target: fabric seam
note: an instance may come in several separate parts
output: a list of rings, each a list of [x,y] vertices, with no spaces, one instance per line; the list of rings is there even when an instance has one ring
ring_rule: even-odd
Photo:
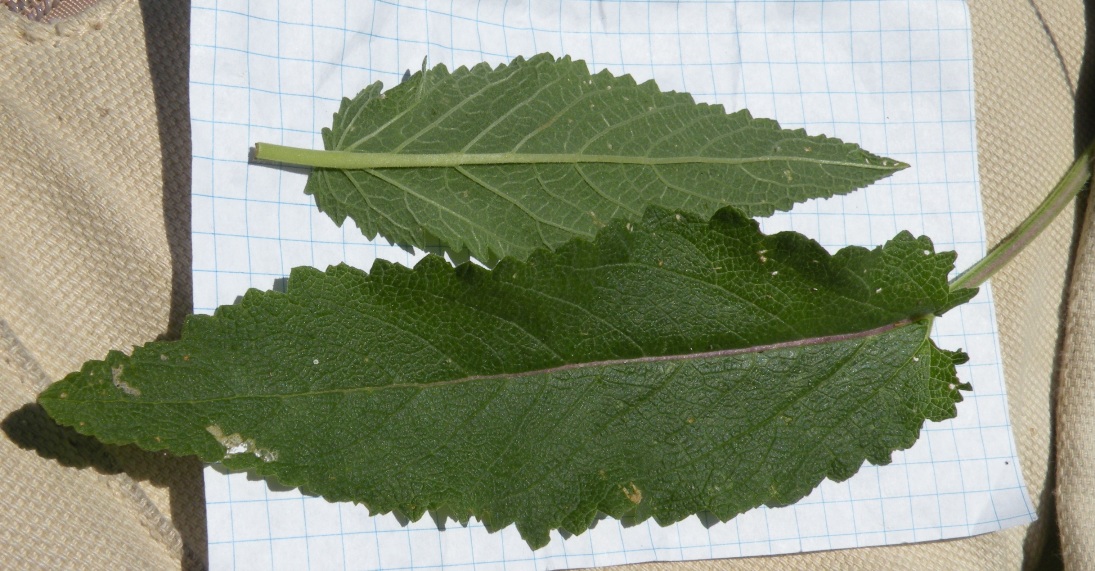
[[[78,14],[49,23],[37,22],[10,11],[0,9],[0,44],[43,44],[48,42],[52,46],[57,46],[68,41],[73,41],[91,33],[103,31],[114,20],[114,16],[124,3],[133,0],[101,0],[93,6]]]

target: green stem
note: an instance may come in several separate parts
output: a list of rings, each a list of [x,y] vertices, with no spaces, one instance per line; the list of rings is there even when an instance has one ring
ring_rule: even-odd
[[[879,164],[817,159],[789,156],[761,156],[740,158],[696,156],[658,157],[615,155],[595,155],[575,153],[542,154],[522,153],[446,153],[426,154],[374,153],[346,151],[311,150],[265,143],[256,143],[253,158],[258,161],[288,164],[300,166],[354,170],[381,168],[420,168],[453,167],[472,165],[505,164],[598,163],[652,165],[691,164],[695,163],[708,164],[739,165],[776,161],[793,162],[803,162],[822,165],[853,166],[860,168],[887,171],[897,171],[909,166],[898,161],[884,160]]]
[[[1091,175],[1091,165],[1095,151],[1095,143],[1085,149],[1050,193],[1038,207],[1011,233],[990,250],[986,256],[952,280],[950,284],[951,290],[979,286],[1014,258],[1041,233],[1086,185]]]

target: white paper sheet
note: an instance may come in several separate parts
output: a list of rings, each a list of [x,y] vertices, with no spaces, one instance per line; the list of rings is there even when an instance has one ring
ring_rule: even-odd
[[[260,141],[322,149],[319,130],[328,125],[340,99],[379,79],[389,86],[427,61],[452,67],[548,51],[586,60],[594,71],[605,68],[693,94],[696,99],[777,119],[784,126],[838,137],[914,166],[870,188],[841,198],[810,202],[761,223],[767,232],[790,229],[807,234],[832,250],[848,244],[876,246],[902,230],[931,236],[938,248],[958,250],[960,268],[969,265],[985,251],[977,176],[969,18],[963,1],[790,1],[592,2],[584,0],[522,2],[263,2],[196,0],[192,7],[191,100],[194,153],[193,222],[195,306],[200,313],[232,301],[250,287],[268,289],[296,265],[324,266],[344,261],[367,269],[378,257],[410,265],[420,256],[362,236],[351,222],[339,229],[302,192],[306,175],[247,163],[248,148]],[[793,507],[753,510],[726,523],[705,526],[695,517],[665,529],[650,522],[629,528],[605,519],[584,535],[566,538],[554,533],[550,546],[531,552],[512,527],[492,535],[474,522],[466,528],[449,521],[442,532],[430,517],[409,524],[390,516],[371,517],[362,506],[331,503],[212,467],[205,471],[211,564],[214,569],[552,569],[640,562],[732,557],[933,540],[989,532],[1031,521],[1034,515],[1020,473],[1009,423],[991,295],[986,287],[976,300],[937,321],[934,337],[943,348],[964,348],[972,358],[958,373],[975,387],[953,421],[927,424],[918,443],[885,467],[866,466],[846,483],[826,482]]]

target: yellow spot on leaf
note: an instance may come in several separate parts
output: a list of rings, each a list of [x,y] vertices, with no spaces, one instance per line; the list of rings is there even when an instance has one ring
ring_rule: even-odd
[[[632,504],[639,504],[642,500],[642,492],[632,481],[628,487],[621,488],[621,490]]]

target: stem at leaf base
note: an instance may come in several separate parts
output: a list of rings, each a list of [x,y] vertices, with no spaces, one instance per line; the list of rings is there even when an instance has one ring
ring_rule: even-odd
[[[950,286],[952,291],[961,288],[977,287],[986,281],[997,271],[1013,259],[1046,228],[1086,185],[1091,175],[1092,160],[1095,153],[1095,142],[1085,149],[1050,193],[1036,209],[1010,234],[990,250],[986,256],[952,280]]]

